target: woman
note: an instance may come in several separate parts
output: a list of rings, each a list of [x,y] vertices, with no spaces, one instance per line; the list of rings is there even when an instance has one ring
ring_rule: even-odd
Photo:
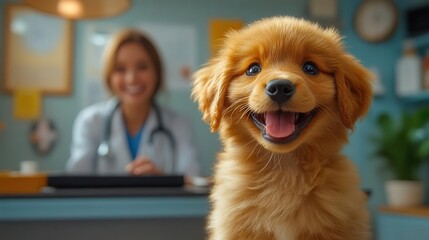
[[[75,173],[120,174],[125,173],[137,175],[181,174],[191,176],[199,175],[199,165],[196,159],[196,153],[192,143],[191,134],[191,129],[185,119],[168,110],[161,108],[155,104],[154,97],[159,90],[163,81],[161,60],[157,51],[153,44],[143,33],[133,30],[125,30],[115,36],[106,50],[103,77],[109,90],[115,97],[109,101],[96,104],[82,110],[75,120],[71,150],[71,156],[67,165],[67,171]],[[159,131],[159,126],[163,126],[167,130]]]

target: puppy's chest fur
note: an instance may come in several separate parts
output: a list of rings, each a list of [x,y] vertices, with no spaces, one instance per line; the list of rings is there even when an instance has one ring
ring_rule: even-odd
[[[259,236],[254,239],[284,239],[288,240],[309,239],[318,239],[319,232],[328,231],[338,228],[349,228],[341,224],[346,220],[350,220],[352,214],[344,213],[353,209],[346,210],[349,207],[340,202],[350,196],[350,190],[332,189],[327,185],[331,177],[321,165],[314,163],[326,161],[317,158],[309,159],[300,159],[304,162],[308,161],[312,163],[307,165],[285,155],[262,155],[258,158],[254,156],[231,154],[227,151],[221,154],[216,169],[216,182],[211,197],[214,206],[214,210],[211,215],[211,219],[216,221],[217,218],[222,218],[225,223],[238,223],[231,225],[237,228],[230,230],[244,236]],[[343,159],[330,159],[334,161],[345,161],[345,174],[338,173],[341,177],[345,177],[349,171],[347,160]],[[348,182],[355,182],[351,173]],[[352,186],[352,195],[356,193],[356,187]],[[306,237],[306,233],[315,238]],[[330,196],[328,192],[336,192]],[[349,195],[341,198],[342,194]],[[337,170],[329,169],[328,172]],[[225,209],[229,209],[226,214]],[[321,235],[320,239],[324,239]],[[342,239],[340,235],[338,239]]]

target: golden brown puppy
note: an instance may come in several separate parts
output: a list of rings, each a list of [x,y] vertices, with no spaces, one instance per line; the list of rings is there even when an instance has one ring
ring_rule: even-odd
[[[194,75],[193,97],[198,102],[204,120],[210,124],[212,131],[219,131],[224,150],[219,154],[215,170],[215,184],[210,197],[213,208],[209,217],[208,227],[210,239],[225,240],[253,239],[258,240],[272,239],[287,240],[362,240],[370,238],[369,216],[366,205],[366,195],[360,190],[358,174],[353,163],[340,153],[341,148],[347,141],[348,133],[354,126],[355,121],[367,112],[372,98],[370,83],[371,74],[354,58],[345,52],[341,39],[335,30],[321,28],[317,25],[304,20],[290,17],[275,17],[258,21],[242,30],[228,34],[221,52]]]

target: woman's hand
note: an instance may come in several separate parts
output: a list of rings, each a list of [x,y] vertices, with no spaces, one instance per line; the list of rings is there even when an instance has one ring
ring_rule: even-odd
[[[128,173],[132,175],[162,175],[163,173],[150,159],[146,157],[138,156],[134,161],[128,164],[127,164],[125,168]]]

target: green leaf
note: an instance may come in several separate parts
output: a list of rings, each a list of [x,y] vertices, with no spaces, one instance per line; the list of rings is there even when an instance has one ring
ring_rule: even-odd
[[[386,162],[386,166],[388,166],[398,179],[411,180],[417,178],[417,174],[421,164],[429,159],[429,138],[428,129],[425,128],[429,120],[429,108],[422,108],[412,112],[403,112],[396,120],[389,113],[383,113],[378,116],[376,123],[380,130],[376,136],[371,136],[371,140],[377,145],[374,153]]]
[[[380,115],[377,120],[378,125],[381,129],[383,133],[384,134],[390,134],[393,129],[393,123],[392,119],[388,113],[384,113]]]
[[[418,149],[417,154],[419,158],[424,159],[428,158],[429,154],[429,139],[427,139],[421,143]]]

